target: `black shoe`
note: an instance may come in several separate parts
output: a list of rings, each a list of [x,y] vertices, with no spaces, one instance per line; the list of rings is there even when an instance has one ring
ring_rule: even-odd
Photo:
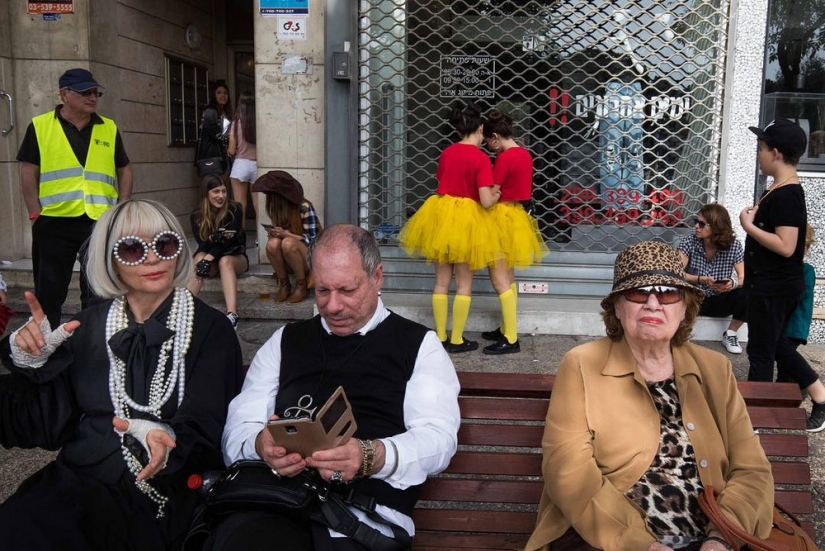
[[[444,345],[447,352],[455,354],[456,353],[460,353],[473,351],[478,348],[478,342],[466,339],[465,338],[461,344],[453,344],[448,342]]]
[[[820,404],[814,403],[809,417],[807,421],[807,425],[806,430],[809,432],[819,432],[825,429],[825,404]]]
[[[516,353],[520,352],[520,344],[518,340],[513,343],[509,343],[505,337],[503,339],[495,343],[484,348],[482,353],[490,355],[498,355]]]
[[[488,331],[481,333],[481,337],[486,340],[497,342],[505,338],[501,331],[499,327],[492,331]]]

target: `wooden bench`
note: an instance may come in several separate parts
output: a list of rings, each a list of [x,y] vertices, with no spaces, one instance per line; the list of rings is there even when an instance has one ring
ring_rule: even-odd
[[[543,485],[541,474],[541,441],[548,402],[555,376],[548,375],[459,372],[462,422],[459,432],[459,449],[445,473],[427,480],[422,489],[420,499],[413,516],[416,527],[413,549],[417,551],[453,549],[523,549],[536,521],[536,512]],[[776,485],[776,501],[802,519],[806,530],[813,535],[815,530],[809,516],[813,513],[806,427],[806,411],[800,407],[801,393],[795,384],[739,382],[739,388],[745,399],[753,425],[760,431],[760,440],[771,462]]]

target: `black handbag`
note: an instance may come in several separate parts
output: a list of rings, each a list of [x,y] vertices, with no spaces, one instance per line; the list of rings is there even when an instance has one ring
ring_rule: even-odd
[[[220,175],[224,173],[226,169],[225,163],[223,157],[211,157],[207,158],[196,160],[197,171],[200,178],[208,175]]]
[[[320,523],[344,534],[375,551],[402,551],[410,548],[411,538],[404,529],[383,519],[375,513],[374,499],[356,495],[351,490],[346,497],[336,493],[328,482],[322,479],[315,469],[307,469],[293,477],[283,477],[275,474],[265,462],[258,460],[239,460],[232,464],[207,491],[205,502],[196,512],[192,525],[183,545],[184,551],[200,549],[214,526],[224,517],[236,512],[253,511],[263,511],[274,512],[298,519]],[[364,511],[369,517],[390,527],[395,537],[391,538],[363,523],[347,507],[354,506]]]

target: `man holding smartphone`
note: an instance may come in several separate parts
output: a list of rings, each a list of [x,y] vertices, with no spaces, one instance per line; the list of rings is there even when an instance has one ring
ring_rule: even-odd
[[[411,517],[419,487],[428,476],[445,470],[456,450],[460,415],[458,405],[459,384],[452,363],[434,332],[386,310],[379,295],[384,274],[377,242],[367,231],[352,225],[336,225],[323,231],[312,246],[310,261],[316,280],[316,299],[319,316],[280,328],[254,357],[241,394],[231,403],[223,439],[224,456],[227,465],[239,459],[263,459],[278,475],[292,477],[307,468],[315,469],[336,488],[375,500],[375,514],[411,536],[415,531]],[[269,512],[233,513],[217,526],[204,549],[253,549],[271,545],[275,533],[282,548],[294,550],[340,550],[373,548],[354,532],[348,536],[321,525],[287,519]],[[265,427],[269,419],[315,415],[339,385],[344,388],[357,424],[355,435],[345,445],[304,455],[286,452]],[[365,525],[395,548],[403,549],[406,542],[393,540],[393,530],[354,508],[355,526]]]

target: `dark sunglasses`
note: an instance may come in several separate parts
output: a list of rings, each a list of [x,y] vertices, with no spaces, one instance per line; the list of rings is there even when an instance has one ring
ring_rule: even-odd
[[[87,98],[93,95],[99,98],[103,96],[103,92],[96,89],[92,89],[83,91],[79,91],[67,89],[72,92],[80,95]]]
[[[183,248],[181,236],[176,232],[168,230],[157,234],[149,244],[137,236],[123,236],[113,245],[113,255],[118,262],[127,266],[137,266],[144,262],[148,256],[148,252],[150,248],[160,260],[173,260],[181,254]]]
[[[642,304],[646,304],[651,294],[655,295],[658,302],[663,305],[674,304],[684,299],[684,292],[682,289],[668,286],[656,285],[637,288],[628,290],[623,293],[625,299],[633,303]]]
[[[692,226],[697,226],[701,229],[704,229],[708,224],[707,222],[701,221],[695,218],[691,220],[692,224]]]

